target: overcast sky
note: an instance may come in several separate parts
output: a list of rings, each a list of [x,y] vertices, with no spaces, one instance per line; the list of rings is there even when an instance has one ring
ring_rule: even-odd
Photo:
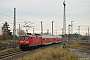
[[[13,29],[13,11],[15,6],[16,10],[16,14],[17,20],[16,18],[17,25],[17,29],[18,27],[19,22],[21,25],[21,26],[25,24],[24,21],[29,21],[33,22],[33,26],[35,26],[34,29],[35,27],[35,32],[39,32],[38,33],[40,32],[40,22],[43,21],[43,26],[44,32],[46,32],[48,28],[50,33],[51,31],[51,22],[54,21],[54,33],[55,35],[55,30],[57,30],[57,33],[60,34],[61,34],[61,30],[63,26],[63,0],[0,0],[0,29],[2,25],[6,20],[9,24],[11,29]],[[71,24],[71,21],[75,21],[73,23],[73,33],[79,32],[77,30],[79,25],[80,27],[81,25],[80,29],[81,27],[80,31],[81,29],[81,34],[85,35],[85,34],[87,30],[89,26],[90,28],[90,0],[66,0],[66,16],[67,34],[68,32],[68,25]],[[31,28],[28,30],[32,32],[32,28]],[[24,29],[23,27],[22,29]],[[22,22],[24,23],[21,23]]]

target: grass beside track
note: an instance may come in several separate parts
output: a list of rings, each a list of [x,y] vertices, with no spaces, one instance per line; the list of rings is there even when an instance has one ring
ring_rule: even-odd
[[[14,41],[12,40],[0,40],[0,44],[4,44],[9,43]]]
[[[0,40],[0,47],[4,46],[13,45],[13,40]],[[16,40],[16,43],[18,43],[18,40]]]
[[[13,40],[0,40],[0,51],[10,48],[13,48],[13,44],[14,46],[13,42],[14,44]],[[17,39],[15,43],[16,45],[17,46],[18,46],[18,42]]]
[[[63,49],[64,48],[60,47],[60,44],[56,44],[58,45],[54,45],[54,46],[43,49],[37,49],[34,53],[30,54],[27,55],[17,60],[77,60],[79,58],[77,56],[71,53],[70,52],[67,48]]]
[[[10,48],[3,50],[0,51],[0,54],[8,53],[16,50],[20,50],[19,49],[18,47],[14,48]]]
[[[90,49],[90,41],[88,40],[80,40],[76,41],[69,42],[65,45],[69,48],[79,48]]]

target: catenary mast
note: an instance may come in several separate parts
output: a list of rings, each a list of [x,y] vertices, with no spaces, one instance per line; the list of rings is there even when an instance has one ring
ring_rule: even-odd
[[[63,41],[63,48],[67,47],[66,46],[65,42],[66,34],[66,18],[65,7],[66,7],[65,0],[64,0],[63,4],[64,6],[64,10],[63,21],[63,35],[62,33],[63,37],[62,39]]]

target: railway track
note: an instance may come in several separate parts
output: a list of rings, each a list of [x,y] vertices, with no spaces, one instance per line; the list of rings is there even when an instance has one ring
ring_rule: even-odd
[[[22,55],[29,52],[30,51],[25,51],[17,50],[19,51],[8,52],[10,53],[2,54],[0,56],[0,60],[11,60],[18,56]]]
[[[38,49],[42,49],[53,46],[55,45],[49,45],[51,46],[47,46],[38,48],[31,49],[33,50],[23,51],[19,50],[10,52],[9,53],[1,54],[0,56],[0,60],[15,60],[20,57],[22,57],[27,54],[33,53],[34,52]]]

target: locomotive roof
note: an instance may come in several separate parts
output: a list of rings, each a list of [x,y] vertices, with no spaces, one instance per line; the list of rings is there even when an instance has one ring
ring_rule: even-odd
[[[30,36],[31,37],[40,36],[42,36],[38,34],[34,34],[28,35],[30,34],[26,34],[24,35],[20,35],[23,36]]]
[[[42,35],[43,37],[47,37],[48,38],[52,37],[52,35]]]

